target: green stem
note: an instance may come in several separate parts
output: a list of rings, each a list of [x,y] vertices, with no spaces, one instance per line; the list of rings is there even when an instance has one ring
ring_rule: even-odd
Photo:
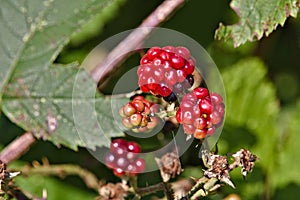
[[[180,200],[185,200],[190,199],[192,200],[197,199],[200,197],[204,197],[208,195],[218,189],[221,186],[218,184],[216,184],[218,180],[215,178],[211,178],[211,179],[204,177],[203,177],[199,179],[194,186],[187,195],[181,198]]]
[[[156,116],[162,119],[168,118],[171,117],[175,117],[176,115],[176,110],[172,110],[174,111],[162,111],[158,113],[155,113]]]
[[[52,175],[56,176],[63,177],[71,175],[76,175],[80,177],[85,183],[88,187],[95,190],[96,191],[98,191],[99,187],[100,186],[99,181],[95,175],[89,171],[80,167],[80,166],[68,164],[64,164],[60,165],[37,165],[32,167],[26,166],[18,170],[22,171],[22,174],[29,176],[30,175],[37,174],[47,176]]]
[[[187,198],[189,199],[197,192],[201,189],[202,191],[203,187],[203,186],[209,179],[205,177],[202,177],[202,178],[198,180],[194,186],[187,195],[183,198],[181,199],[183,200]]]

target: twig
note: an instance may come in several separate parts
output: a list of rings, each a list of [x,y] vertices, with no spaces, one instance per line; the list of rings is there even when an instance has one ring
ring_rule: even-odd
[[[0,154],[0,160],[5,163],[7,164],[14,160],[18,159],[21,155],[23,155],[36,140],[32,133],[27,132],[17,138],[8,145]]]
[[[187,195],[181,198],[180,199],[180,200],[184,200],[189,199],[196,193],[200,190],[201,191],[203,192],[203,196],[205,195],[205,191],[203,187],[203,186],[209,179],[205,177],[202,177],[202,178],[197,181],[197,182],[190,191]]]
[[[33,167],[27,166],[24,167],[17,170],[21,170],[23,175],[31,175],[36,174],[49,176],[51,175],[58,176],[62,178],[69,175],[76,175],[78,176],[85,182],[86,186],[97,191],[98,191],[100,184],[100,182],[94,174],[87,170],[80,167],[81,166],[69,164],[53,165],[36,165],[36,163]]]
[[[164,187],[164,183],[162,182],[159,183],[154,185],[148,186],[144,188],[136,188],[135,191],[138,195],[143,196],[153,193],[157,192],[158,191],[163,191],[165,186]]]
[[[117,66],[128,54],[130,52],[140,45],[143,40],[150,34],[154,27],[158,26],[163,22],[178,8],[184,4],[185,0],[165,0],[161,5],[156,8],[142,23],[138,28],[133,31],[130,35],[121,42],[110,52],[106,58],[91,71],[91,76],[98,84],[101,80],[103,83],[105,79]]]

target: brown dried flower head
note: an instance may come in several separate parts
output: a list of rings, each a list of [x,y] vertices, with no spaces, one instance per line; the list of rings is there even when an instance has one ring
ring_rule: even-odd
[[[159,159],[160,158],[155,158],[158,166],[160,170],[161,176],[163,180],[163,182],[167,182],[172,178],[176,177],[178,175],[182,172],[181,164],[179,158],[177,154],[173,152],[166,154]]]
[[[99,200],[124,200],[127,195],[128,186],[125,185],[121,183],[112,184],[114,183],[108,183],[100,188],[99,191],[100,196],[96,199]]]
[[[204,171],[204,176],[206,176],[208,178],[216,178],[221,181],[229,185],[234,188],[235,188],[234,184],[231,182],[229,173],[231,170],[229,166],[228,160],[226,156],[222,156],[209,153],[205,150],[203,151],[202,152],[204,165],[205,164],[208,169]]]
[[[233,156],[235,160],[234,164],[238,166],[242,167],[242,175],[245,176],[246,176],[248,172],[252,172],[253,169],[255,164],[255,161],[258,159],[256,155],[252,154],[253,153],[246,149],[241,149],[241,150],[232,155]]]

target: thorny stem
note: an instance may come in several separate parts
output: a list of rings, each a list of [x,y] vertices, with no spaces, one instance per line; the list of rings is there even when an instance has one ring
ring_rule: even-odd
[[[214,178],[210,179],[204,176],[197,181],[197,182],[189,192],[187,195],[179,199],[181,200],[185,200],[189,199],[193,200],[194,199],[198,199],[198,197],[203,196],[203,197],[208,195],[209,193],[214,191],[219,188],[220,185],[215,185],[215,184],[218,180]]]
[[[5,163],[7,164],[14,160],[18,159],[21,155],[25,153],[29,148],[36,140],[32,133],[27,132],[25,133],[11,142],[0,154],[0,160]]]
[[[197,181],[197,182],[187,195],[185,197],[181,198],[182,200],[187,199],[188,199],[194,195],[197,191],[203,187],[203,184],[207,182],[208,180],[208,178],[204,177],[202,177],[202,178]]]
[[[101,80],[102,84],[109,74],[116,68],[119,63],[121,63],[128,54],[128,53],[140,46],[143,40],[150,34],[154,27],[159,25],[166,20],[167,20],[170,15],[178,8],[184,4],[185,0],[166,0],[160,5],[144,20],[140,26],[136,29],[114,48],[101,63],[96,66],[91,72],[91,76],[98,84]]]
[[[143,188],[138,188],[137,185],[134,185],[133,188],[135,192],[136,193],[140,196],[146,196],[146,195],[154,193],[160,191],[164,191],[165,194],[167,198],[167,200],[173,200],[174,198],[174,193],[172,189],[170,184],[162,182],[157,184],[148,186]]]

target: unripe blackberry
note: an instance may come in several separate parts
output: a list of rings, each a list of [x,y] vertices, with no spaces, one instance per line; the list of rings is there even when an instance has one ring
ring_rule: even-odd
[[[122,139],[114,139],[111,144],[109,150],[106,154],[104,159],[105,163],[108,168],[112,169],[114,174],[119,177],[126,176],[133,176],[144,171],[145,167],[145,163],[144,159],[140,158],[139,157],[139,153],[141,152],[141,148],[140,147],[137,143],[129,141],[126,141]]]
[[[122,118],[122,122],[123,126],[127,129],[130,129],[136,132],[147,132],[153,129],[157,124],[158,120],[154,116],[156,112],[158,112],[155,105],[147,100],[142,96],[135,96],[132,101],[127,103],[121,108],[119,113]]]
[[[183,83],[187,77],[192,78],[191,73],[192,74],[195,68],[195,64],[194,60],[190,55],[190,53],[188,49],[184,47],[179,47],[167,46],[162,48],[158,47],[153,47],[148,50],[146,54],[142,57],[140,61],[140,65],[137,71],[139,79],[138,82],[140,89],[144,92],[150,92],[154,95],[165,97],[169,96],[173,91],[176,83]],[[186,87],[187,83],[183,85]],[[178,89],[176,93],[178,95]]]
[[[218,127],[222,124],[224,116],[224,105],[222,97],[218,93],[213,93],[209,94],[209,92],[206,88],[198,87],[191,92],[184,95],[181,102],[179,107],[176,113],[176,118],[179,124],[183,124],[183,129],[186,134],[189,135],[193,134],[194,137],[198,139],[204,139],[208,135],[213,135]]]

